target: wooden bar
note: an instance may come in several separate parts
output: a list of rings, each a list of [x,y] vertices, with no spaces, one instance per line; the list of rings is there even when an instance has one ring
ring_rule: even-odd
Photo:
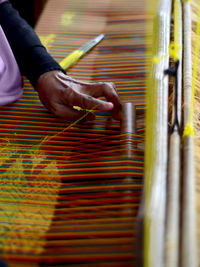
[[[183,178],[182,201],[182,219],[181,230],[182,228],[181,237],[181,263],[183,267],[190,266],[198,267],[197,240],[197,228],[196,205],[195,182],[194,140],[192,133],[190,133],[183,137]],[[191,123],[193,128],[193,121],[190,122],[190,115],[191,109],[194,109],[193,105],[191,101],[192,97],[192,44],[191,33],[192,27],[191,4],[188,0],[183,2],[184,14],[184,69],[183,75],[184,97],[184,129],[186,129],[187,125]]]
[[[178,64],[177,77],[174,77],[173,94],[173,104],[171,125],[170,129],[169,138],[168,173],[167,194],[167,204],[166,227],[166,240],[165,247],[166,251],[165,258],[165,267],[178,267],[180,258],[179,254],[180,248],[180,225],[181,207],[180,203],[181,199],[181,136],[182,108],[182,54],[183,50],[182,39],[182,23],[183,19],[182,14],[182,5],[180,1],[174,1],[173,16],[174,28],[174,36],[173,40],[174,44],[177,49],[177,58],[174,58],[174,65]]]
[[[154,47],[153,52],[153,57],[152,70],[150,74],[150,83],[147,92],[146,132],[145,153],[145,186],[144,229],[144,267],[160,267],[164,265],[165,243],[166,202],[167,169],[168,149],[168,75],[165,75],[165,70],[169,68],[169,51],[170,35],[171,1],[161,0],[163,1],[159,1],[158,8],[155,17],[154,26],[155,24],[153,42]]]

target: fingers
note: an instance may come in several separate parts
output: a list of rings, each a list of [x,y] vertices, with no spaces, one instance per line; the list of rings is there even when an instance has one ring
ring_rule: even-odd
[[[55,104],[54,108],[55,109],[51,112],[58,117],[66,120],[67,121],[75,121],[80,120],[81,122],[86,121],[91,121],[95,119],[95,114],[91,112],[83,110],[81,110],[79,111],[72,108],[70,108],[65,105],[59,104]]]
[[[112,115],[115,119],[120,120],[121,118],[121,102],[118,94],[117,93],[117,92],[113,83],[108,83],[107,87],[108,86],[111,86],[108,88],[112,88],[110,90],[105,88],[104,90],[104,94],[107,101],[111,101],[114,105],[114,109],[113,107],[111,114],[112,112]]]
[[[101,91],[100,93],[95,93],[93,94],[92,92],[98,91],[98,84],[96,87],[96,84],[92,84],[93,89],[92,87],[91,89],[91,84],[86,84],[75,82],[72,80],[64,80],[59,78],[61,83],[65,89],[63,94],[63,102],[70,107],[77,106],[81,107],[83,109],[96,109],[104,111],[108,111],[113,109],[113,103],[101,100],[95,97],[97,95],[101,96],[102,95]]]
[[[93,97],[89,95],[80,93],[74,93],[74,95],[69,98],[67,95],[66,98],[65,98],[68,103],[69,106],[69,104],[72,106],[78,106],[82,108],[83,109],[95,109],[103,111],[109,111],[113,109],[113,105],[111,102],[107,102]]]
[[[120,116],[121,106],[120,99],[115,88],[115,85],[112,83],[101,83],[103,82],[95,83],[87,83],[75,80],[68,76],[66,78],[65,76],[65,81],[70,84],[70,85],[66,91],[66,95],[65,100],[66,104],[77,105],[84,109],[97,109],[103,111],[110,111],[115,119],[116,119],[120,120],[121,114]],[[100,97],[106,97],[104,98],[108,101],[104,101],[97,98]],[[73,91],[73,93],[70,93],[70,87]]]
[[[62,72],[59,77],[61,81],[65,81],[69,83],[70,82],[71,87],[77,91],[78,91],[81,93],[92,96],[95,98],[101,97],[104,96],[108,102],[110,102],[114,104],[115,108],[117,108],[121,109],[121,106],[120,99],[117,93],[114,83],[110,82],[104,82],[90,83],[84,82],[77,80],[74,79],[69,76],[65,75]],[[103,102],[99,102],[99,104],[103,104]]]
[[[113,108],[111,112],[114,118],[118,119],[119,120],[121,116],[121,104],[120,99],[115,88],[115,86],[114,84],[109,82],[110,83],[99,83],[90,85],[90,90],[95,97],[99,97],[104,96],[108,102],[114,103],[113,104]]]
[[[119,97],[116,91],[113,83],[87,83],[76,80],[66,75],[61,72],[56,71],[52,71],[45,74],[41,76],[37,83],[38,91],[40,99],[45,106],[53,113],[57,116],[66,120],[71,121],[75,121],[82,117],[86,120],[92,120],[96,117],[92,112],[82,111],[84,110],[78,111],[72,108],[77,105],[83,109],[88,110],[97,109],[101,111],[110,111],[115,119],[120,119],[120,115],[121,105]],[[106,101],[97,98],[100,97],[105,97]]]

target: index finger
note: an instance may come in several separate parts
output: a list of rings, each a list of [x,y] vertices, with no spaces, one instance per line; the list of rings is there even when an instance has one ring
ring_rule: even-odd
[[[114,106],[111,112],[114,118],[119,119],[120,119],[121,115],[121,103],[120,98],[116,90],[115,85],[115,84],[111,82],[106,82],[108,83],[101,83],[98,85],[97,86],[98,89],[96,93],[100,95],[96,97],[103,96],[104,96],[107,101],[113,103]]]

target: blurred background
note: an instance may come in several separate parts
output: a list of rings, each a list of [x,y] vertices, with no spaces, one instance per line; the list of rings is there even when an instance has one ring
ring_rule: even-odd
[[[47,0],[32,0],[26,1],[28,0],[10,0],[10,1],[12,4],[19,12],[22,17],[27,20],[28,23],[33,27],[34,27],[36,23]]]

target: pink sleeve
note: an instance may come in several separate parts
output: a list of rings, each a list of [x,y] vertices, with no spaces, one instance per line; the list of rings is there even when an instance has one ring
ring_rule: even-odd
[[[5,105],[6,105],[15,101],[22,96],[23,91],[22,84],[22,80],[19,68],[16,61],[5,35],[3,31],[1,25],[0,28],[0,79],[0,106]]]
[[[0,4],[6,1],[9,1],[7,0],[0,0]]]

